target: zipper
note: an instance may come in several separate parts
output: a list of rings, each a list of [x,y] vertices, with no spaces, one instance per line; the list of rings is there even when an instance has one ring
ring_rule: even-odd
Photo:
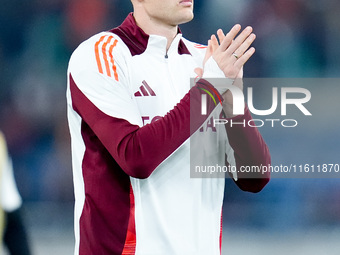
[[[168,81],[169,91],[170,92],[172,96],[171,96],[173,103],[175,103],[174,98],[177,98],[177,91],[175,87],[174,82],[172,75],[172,72],[170,71],[171,67],[170,69],[169,56],[167,51],[164,57],[164,62],[166,70],[167,76]]]

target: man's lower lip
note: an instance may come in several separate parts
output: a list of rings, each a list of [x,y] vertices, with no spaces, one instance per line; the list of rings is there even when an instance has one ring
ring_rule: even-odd
[[[192,2],[190,1],[183,1],[179,3],[181,4],[180,5],[188,7],[192,6]]]

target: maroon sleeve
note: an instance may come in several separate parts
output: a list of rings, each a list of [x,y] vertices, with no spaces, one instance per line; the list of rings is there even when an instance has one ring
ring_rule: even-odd
[[[247,124],[252,118],[247,106],[244,115],[240,115],[231,119],[235,123],[245,123],[245,125],[241,124],[232,125],[226,125],[227,135],[228,133],[229,142],[233,149],[236,162],[236,166],[238,170],[237,175],[238,179],[236,182],[240,189],[251,192],[260,192],[269,181],[270,177],[270,172],[265,172],[251,173],[241,172],[240,169],[243,166],[269,166],[271,163],[271,157],[267,146],[261,135],[256,127],[252,127]]]
[[[132,124],[126,120],[113,117],[107,115],[101,111],[87,98],[77,86],[70,74],[70,86],[73,108],[80,116],[87,126],[93,130],[93,132],[100,141],[115,160],[128,175],[137,178],[147,178],[159,164],[163,161],[185,142],[190,136],[194,132],[203,124],[209,114],[200,115],[201,103],[200,98],[203,91],[194,86],[174,108],[168,114],[156,121],[141,127]],[[215,107],[213,99],[208,98],[207,106],[208,113],[212,112]],[[202,88],[209,89],[213,86],[202,79],[199,85]],[[192,117],[190,122],[190,115]]]

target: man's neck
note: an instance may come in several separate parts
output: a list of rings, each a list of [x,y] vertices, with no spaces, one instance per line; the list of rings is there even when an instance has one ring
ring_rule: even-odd
[[[139,14],[134,13],[133,15],[135,19],[136,23],[146,34],[153,35],[157,35],[162,36],[167,38],[167,50],[168,50],[172,42],[176,36],[178,32],[178,26],[176,25],[169,25],[159,22],[156,21],[158,20],[149,19],[151,18],[147,16],[142,14],[143,13],[137,13]]]

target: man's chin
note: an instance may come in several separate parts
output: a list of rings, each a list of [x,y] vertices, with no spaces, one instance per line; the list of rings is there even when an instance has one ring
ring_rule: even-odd
[[[184,16],[183,17],[178,23],[178,24],[182,24],[187,23],[193,20],[194,16],[194,15],[191,11],[190,15],[188,12],[188,15]]]

